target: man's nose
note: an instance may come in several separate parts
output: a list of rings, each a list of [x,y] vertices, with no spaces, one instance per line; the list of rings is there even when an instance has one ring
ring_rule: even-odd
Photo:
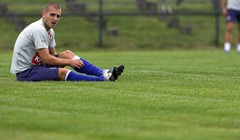
[[[56,16],[55,15],[53,19],[55,20],[58,20],[58,17]]]

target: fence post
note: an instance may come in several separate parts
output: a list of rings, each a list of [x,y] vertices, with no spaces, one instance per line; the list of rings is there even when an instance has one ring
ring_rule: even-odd
[[[220,38],[219,40],[220,32],[220,25],[219,21],[220,23],[219,17],[220,19],[220,1],[218,0],[212,0],[214,8],[215,18],[215,44],[218,48],[220,44]]]
[[[215,42],[217,47],[219,47],[220,43],[220,38],[219,40],[220,32],[220,23],[218,22],[220,22],[219,18],[219,14],[218,12],[215,16],[215,22],[216,26],[215,24],[216,28],[215,31],[216,29],[215,33],[216,31],[216,42]]]
[[[103,21],[104,23],[103,18],[103,0],[99,0],[99,14],[98,12],[99,20],[99,42],[98,43],[99,47],[103,47]]]

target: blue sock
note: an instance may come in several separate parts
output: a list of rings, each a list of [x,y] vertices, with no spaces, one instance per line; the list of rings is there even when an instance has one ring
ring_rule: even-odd
[[[70,71],[66,78],[66,81],[104,81],[104,76],[91,76],[82,74],[78,74],[71,71]]]
[[[86,73],[84,74],[90,75],[101,76],[103,73],[103,69],[97,67],[85,60],[81,58],[79,58],[83,61],[84,65],[84,66],[79,69],[80,68],[74,68],[74,70],[81,73]]]

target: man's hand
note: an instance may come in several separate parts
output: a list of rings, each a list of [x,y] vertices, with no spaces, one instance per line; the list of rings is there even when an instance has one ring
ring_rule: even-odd
[[[226,3],[227,5],[227,0],[221,0],[221,5],[223,17],[224,16],[228,15],[227,14],[227,8]]]
[[[222,12],[223,16],[226,16],[227,14],[227,8],[225,6],[223,9],[222,7]]]
[[[69,65],[75,68],[80,68],[84,66],[84,64],[82,60],[78,59],[71,59]]]

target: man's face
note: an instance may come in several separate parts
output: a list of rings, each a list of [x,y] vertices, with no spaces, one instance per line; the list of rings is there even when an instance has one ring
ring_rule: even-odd
[[[43,22],[46,29],[49,30],[54,27],[56,26],[59,21],[61,16],[61,9],[57,9],[51,6],[49,7],[44,12],[43,10],[42,16]]]

